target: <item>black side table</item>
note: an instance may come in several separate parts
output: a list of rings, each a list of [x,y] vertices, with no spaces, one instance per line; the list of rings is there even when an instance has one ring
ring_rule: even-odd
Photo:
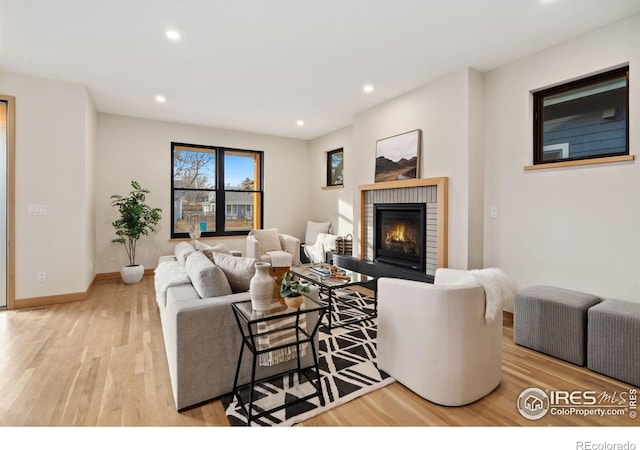
[[[275,301],[270,311],[258,311],[252,310],[251,301],[236,302],[232,304],[233,311],[242,336],[242,343],[237,364],[232,394],[236,397],[241,408],[247,418],[247,426],[251,426],[251,421],[294,404],[318,397],[323,407],[325,403],[320,380],[317,351],[314,340],[327,307],[304,295],[304,300],[301,306],[297,308],[290,308]],[[309,382],[314,388],[315,392],[308,395],[275,407],[269,410],[254,414],[254,393],[256,384],[263,382],[297,372],[300,383]],[[256,380],[256,369],[259,355],[294,346],[296,347],[296,368]],[[252,354],[252,367],[250,383],[238,387],[238,380],[242,362],[243,353],[246,346]],[[313,358],[316,376],[314,381],[306,374],[301,365],[301,346],[307,342],[310,346]],[[275,343],[265,346],[264,342],[267,337],[288,332],[295,334],[295,341],[282,344]],[[242,400],[241,391],[249,386],[249,401]],[[302,326],[301,321],[304,316],[306,320],[306,327]],[[259,331],[266,324],[269,331]],[[317,319],[313,319],[313,312],[317,312]],[[292,320],[282,320],[288,318]]]

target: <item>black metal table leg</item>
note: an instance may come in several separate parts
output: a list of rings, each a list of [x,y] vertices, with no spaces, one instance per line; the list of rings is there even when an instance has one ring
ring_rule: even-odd
[[[253,351],[252,366],[252,372],[250,385],[249,400],[249,404],[247,418],[247,426],[250,426],[252,418],[253,412],[254,389],[255,387],[255,377],[257,358],[257,354]]]

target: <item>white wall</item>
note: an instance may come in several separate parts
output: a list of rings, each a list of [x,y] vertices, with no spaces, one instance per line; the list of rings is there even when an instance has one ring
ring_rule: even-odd
[[[115,234],[111,224],[117,215],[109,200],[112,194],[128,194],[131,180],[139,181],[143,187],[151,191],[147,204],[163,209],[163,217],[155,235],[145,237],[139,242],[137,263],[149,268],[156,267],[158,256],[172,253],[176,242],[170,240],[171,164],[171,142],[177,142],[264,151],[264,228],[275,228],[303,239],[309,212],[308,199],[309,171],[308,142],[300,140],[261,135],[105,114],[98,114],[98,147],[95,198],[97,223],[96,228],[97,273],[117,272],[126,262],[126,254],[123,247],[110,243]],[[246,254],[246,237],[236,238],[219,238],[233,250],[239,250]]]
[[[354,153],[352,145],[352,127],[346,127],[313,140],[309,142],[309,176],[308,180],[309,186],[309,220],[320,222],[331,221],[332,233],[342,236],[353,234],[354,206],[353,202],[354,196],[354,188],[357,192],[355,173],[359,163],[354,157]],[[326,172],[327,152],[339,148],[344,148],[344,183],[343,187],[323,189],[326,185]],[[357,203],[354,209],[357,213]]]
[[[16,258],[15,265],[16,287],[16,300],[60,294],[83,292],[87,290],[90,280],[87,272],[93,250],[92,239],[86,236],[94,219],[86,211],[90,183],[91,165],[88,161],[93,150],[90,136],[95,128],[90,122],[95,113],[84,86],[7,73],[0,73],[0,92],[16,97]],[[27,215],[28,205],[46,205],[49,213],[41,216]],[[47,282],[38,282],[37,274],[41,271],[47,272]]]
[[[485,74],[485,209],[495,205],[499,210],[498,220],[485,219],[485,266],[501,266],[514,278],[520,287],[536,284],[547,284],[589,292],[598,295],[640,302],[640,165],[638,161],[623,163],[552,169],[524,172],[523,167],[532,163],[532,91],[626,63],[630,64],[630,154],[636,154],[640,135],[639,109],[640,97],[640,15],[631,18],[518,61]]]
[[[355,186],[374,183],[376,148],[376,140],[417,129],[422,129],[422,142],[420,172],[420,178],[449,176],[449,268],[468,268],[482,259],[482,235],[469,228],[478,219],[473,217],[476,211],[470,207],[470,201],[482,201],[482,186],[477,190],[478,183],[470,184],[470,165],[476,161],[482,149],[472,140],[477,137],[479,128],[475,126],[470,130],[470,113],[478,108],[478,102],[481,97],[481,75],[469,69],[463,69],[433,82],[423,87],[378,106],[357,114],[354,119],[353,132],[353,161],[358,166],[354,174]],[[354,211],[354,229],[359,230],[359,192],[356,186],[353,193]],[[354,239],[354,246],[358,245],[357,239]]]

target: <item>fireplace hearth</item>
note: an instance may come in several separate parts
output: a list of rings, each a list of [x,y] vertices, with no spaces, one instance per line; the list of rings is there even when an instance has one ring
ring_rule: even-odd
[[[426,219],[426,205],[422,203],[396,203],[392,204],[374,204],[374,260],[419,271],[424,272],[426,263],[425,250]]]

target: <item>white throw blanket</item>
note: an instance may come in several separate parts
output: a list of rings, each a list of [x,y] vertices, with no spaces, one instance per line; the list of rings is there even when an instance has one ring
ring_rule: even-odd
[[[154,280],[156,295],[156,301],[159,306],[166,307],[166,293],[168,288],[172,286],[190,283],[190,279],[187,274],[185,267],[177,261],[164,261],[159,264],[155,270]]]
[[[512,306],[516,295],[518,291],[517,285],[505,272],[498,268],[488,268],[484,269],[469,270],[466,276],[457,282],[457,284],[476,284],[481,286],[485,291],[486,302],[485,317],[487,322],[493,321],[503,308]]]
[[[284,251],[279,251],[270,251],[265,253],[271,257],[271,263],[272,267],[282,267],[291,266],[293,263],[293,255]]]
[[[336,240],[338,236],[324,233],[318,233],[316,242],[312,245],[305,245],[304,250],[306,255],[312,263],[322,263],[326,262],[326,252],[331,251],[335,251],[336,247]]]

